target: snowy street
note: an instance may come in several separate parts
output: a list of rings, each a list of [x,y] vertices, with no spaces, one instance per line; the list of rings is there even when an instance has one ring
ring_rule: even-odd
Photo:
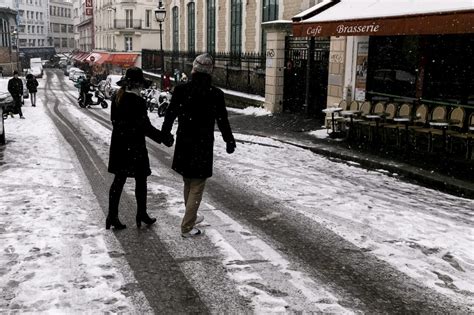
[[[174,149],[148,142],[152,174],[148,179],[148,213],[159,220],[149,228],[137,229],[134,222],[135,215],[134,180],[128,179],[119,214],[128,228],[120,231],[105,230],[105,219],[108,209],[108,190],[113,177],[107,171],[111,126],[109,119],[110,108],[81,109],[77,104],[77,88],[57,70],[48,70],[40,83],[36,109],[26,100],[22,111],[27,119],[9,118],[5,122],[7,144],[0,147],[0,311],[75,313],[90,312],[163,313],[247,313],[306,312],[340,314],[381,313],[435,313],[466,314],[474,311],[474,201],[443,193],[403,181],[384,171],[369,171],[354,163],[328,159],[303,149],[268,138],[234,133],[238,145],[234,154],[228,155],[219,131],[215,133],[214,175],[208,182],[199,212],[206,217],[201,226],[205,234],[201,237],[182,239],[179,226],[184,212],[182,196],[182,180],[170,167]],[[154,111],[149,116],[154,126],[160,128],[163,121]],[[230,120],[235,115],[244,115],[243,111],[232,110]]]

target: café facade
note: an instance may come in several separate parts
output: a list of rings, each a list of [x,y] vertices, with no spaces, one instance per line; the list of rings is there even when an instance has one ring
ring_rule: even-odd
[[[433,104],[444,104],[448,106],[463,106],[468,113],[474,111],[474,2],[470,0],[439,1],[431,0],[400,0],[396,1],[386,0],[326,0],[292,18],[291,35],[295,38],[305,38],[330,41],[329,53],[326,107],[344,101],[374,101],[381,100]],[[271,110],[272,104],[268,100],[266,106]]]

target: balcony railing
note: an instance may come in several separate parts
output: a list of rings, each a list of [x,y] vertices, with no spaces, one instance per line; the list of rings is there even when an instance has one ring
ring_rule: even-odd
[[[141,29],[142,27],[142,20],[138,19],[132,19],[134,20],[126,19],[115,19],[114,22],[114,28],[117,29]]]

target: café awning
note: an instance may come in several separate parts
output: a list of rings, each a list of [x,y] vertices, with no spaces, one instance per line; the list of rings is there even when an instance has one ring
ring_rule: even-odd
[[[337,0],[326,0],[314,7],[299,14],[293,18],[293,35],[298,37],[317,36],[377,36],[400,35],[458,34],[474,33],[474,0],[451,0],[447,1],[431,0]]]
[[[124,67],[131,67],[135,65],[135,62],[138,57],[138,54],[130,53],[122,54],[112,54],[106,62],[114,65],[118,65]]]
[[[110,55],[111,54],[100,52],[92,52],[85,60],[92,64],[100,65],[104,63],[109,59]]]
[[[84,58],[85,58],[90,54],[86,52],[79,52],[75,54],[72,56],[72,60],[73,59],[77,61],[82,62]]]

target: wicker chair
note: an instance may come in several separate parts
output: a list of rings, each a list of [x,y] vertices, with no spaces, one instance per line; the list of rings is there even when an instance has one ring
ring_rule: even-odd
[[[420,137],[427,138],[427,148],[428,152],[433,152],[433,133],[441,132],[442,135],[442,130],[441,130],[427,126],[428,127],[418,128],[414,129],[415,149],[418,143],[417,139]],[[447,116],[447,110],[445,106],[436,106],[431,113],[431,121],[442,120],[446,120]]]
[[[474,112],[469,117],[467,127],[467,132],[452,132],[448,133],[448,141],[450,144],[450,153],[453,153],[453,147],[455,143],[460,142],[464,144],[466,149],[465,158],[469,160],[472,158],[472,148],[474,136],[474,130],[469,129],[474,127]]]

